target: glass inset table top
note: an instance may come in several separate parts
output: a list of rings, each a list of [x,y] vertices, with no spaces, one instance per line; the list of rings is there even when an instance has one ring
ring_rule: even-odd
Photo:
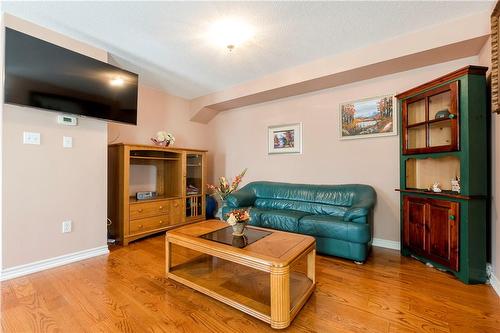
[[[233,231],[231,226],[223,228],[200,236],[199,237],[213,241],[233,246],[238,248],[242,248],[255,242],[271,234],[273,232],[266,231],[250,228],[246,228],[243,236],[233,236],[232,233]]]

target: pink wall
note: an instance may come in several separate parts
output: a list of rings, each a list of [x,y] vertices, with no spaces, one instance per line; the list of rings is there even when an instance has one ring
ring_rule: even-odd
[[[108,123],[108,143],[121,143],[152,144],[150,138],[156,134],[159,130],[165,130],[173,134],[176,139],[174,147],[192,148],[208,150],[207,157],[210,166],[212,163],[212,151],[211,153],[212,137],[211,128],[205,124],[190,121],[189,106],[189,101],[157,89],[142,85],[139,86],[138,107],[138,122],[137,126],[114,123]],[[211,179],[213,168],[209,166],[208,171],[208,175]]]
[[[189,121],[189,102],[181,97],[174,96],[162,91],[142,85],[139,88],[138,113],[138,126],[110,123],[108,127],[108,143],[120,142],[129,143],[152,144],[150,138],[156,134],[159,130],[165,130],[172,133],[176,139],[174,146],[183,147],[206,149],[210,146],[210,137],[207,125]]]
[[[79,125],[75,127],[57,125],[56,113],[9,105],[5,105],[3,115],[3,137],[4,141],[3,154],[4,163],[3,174],[3,232],[4,268],[11,268],[16,266],[80,251],[107,246],[106,223],[107,210],[106,199],[107,169],[106,122],[89,118],[79,118]],[[22,145],[22,131],[33,131],[41,134],[41,146]],[[73,232],[66,234],[61,234],[61,225],[63,220],[73,220]],[[62,136],[72,136],[74,148],[66,149],[62,147]]]
[[[450,62],[377,78],[308,94],[223,112],[219,114],[209,124],[215,134],[212,150],[214,154],[213,176],[237,174],[242,168],[249,168],[244,181],[267,180],[300,183],[328,184],[363,183],[373,185],[378,195],[378,202],[375,211],[374,237],[392,241],[399,241],[399,194],[393,190],[399,186],[399,136],[339,141],[338,120],[339,103],[376,96],[400,92],[469,64],[478,64],[478,57],[471,57]],[[303,122],[303,155],[267,155],[267,126],[286,124]]]
[[[57,113],[40,111],[31,108],[3,105],[2,116],[2,158],[3,162],[2,183],[2,237],[2,276],[17,274],[19,266],[74,253],[107,253],[106,223],[107,209],[106,201],[107,165],[107,122],[94,119],[79,119],[79,126],[72,127],[56,125]],[[107,61],[107,52],[6,14],[4,21],[5,25],[48,41],[103,61]],[[41,145],[22,145],[23,130],[41,133]],[[73,220],[73,232],[66,234],[60,233],[63,220]],[[65,150],[62,145],[63,136],[72,136],[74,148]]]

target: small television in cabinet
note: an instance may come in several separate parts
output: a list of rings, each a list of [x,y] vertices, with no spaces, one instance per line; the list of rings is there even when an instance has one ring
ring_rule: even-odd
[[[5,103],[31,107],[46,110],[91,117],[130,124],[136,124],[137,118],[138,75],[108,64],[9,28],[5,30]]]

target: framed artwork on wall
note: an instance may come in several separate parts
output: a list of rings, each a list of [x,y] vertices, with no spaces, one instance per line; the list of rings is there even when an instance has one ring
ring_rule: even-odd
[[[340,104],[339,117],[339,127],[340,139],[353,139],[397,135],[397,113],[395,109],[396,101],[393,95],[382,96],[369,98]]]
[[[298,154],[302,153],[302,123],[295,123],[297,124],[292,124],[273,126],[268,127],[268,154]]]

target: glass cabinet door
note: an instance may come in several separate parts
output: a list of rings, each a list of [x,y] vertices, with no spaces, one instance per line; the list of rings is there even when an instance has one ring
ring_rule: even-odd
[[[203,186],[203,155],[199,153],[187,153],[186,156],[186,217],[188,221],[202,217],[204,197],[203,196],[204,191]]]
[[[425,148],[426,146],[426,126],[424,125],[421,125],[417,126],[408,128],[407,133],[407,145],[408,149],[418,149]]]
[[[425,122],[426,120],[425,99],[421,99],[414,102],[412,102],[407,104],[408,116],[408,125],[412,125]]]
[[[403,154],[411,154],[451,151],[458,150],[458,117],[458,80],[447,85],[439,87],[408,99],[403,102]]]

